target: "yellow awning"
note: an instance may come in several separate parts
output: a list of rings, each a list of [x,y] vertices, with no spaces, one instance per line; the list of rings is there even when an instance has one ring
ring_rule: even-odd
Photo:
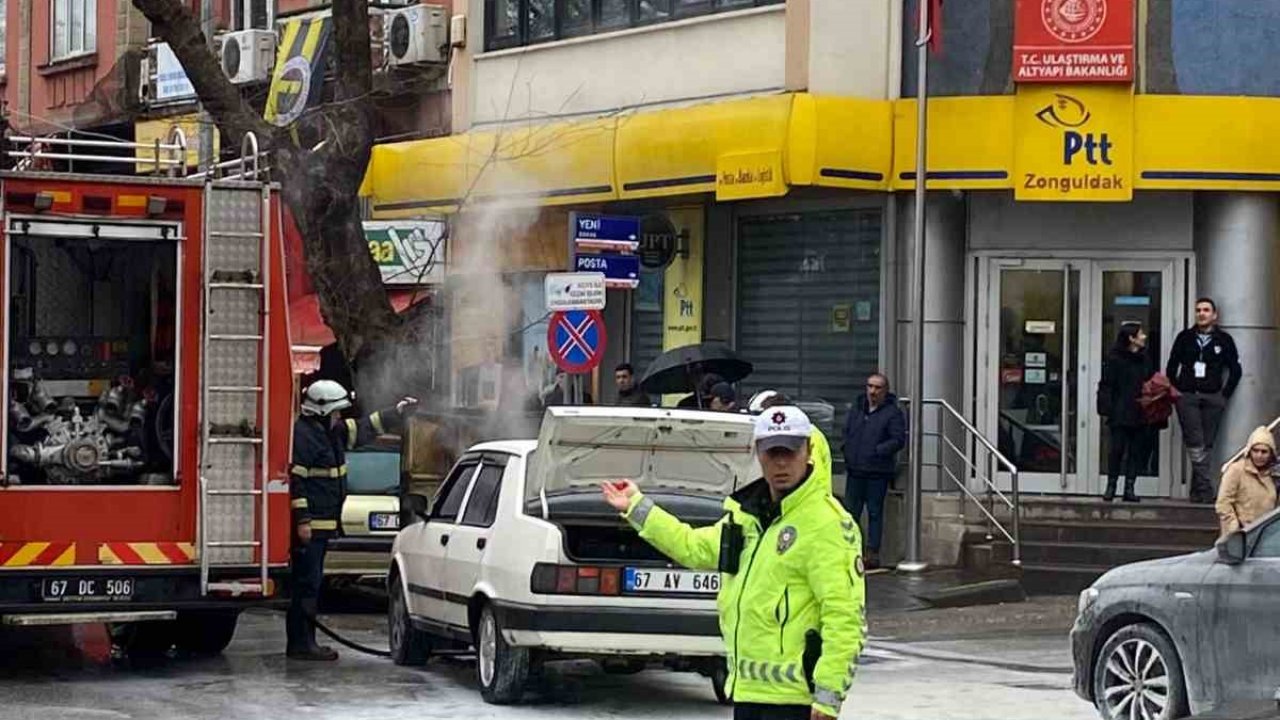
[[[583,120],[509,126],[436,139],[376,146],[362,192],[372,199],[375,219],[453,212],[461,200],[474,204],[496,201],[556,205],[714,192],[719,200],[731,200],[777,196],[800,184],[873,190],[887,189],[892,147],[892,107],[889,102],[793,94],[780,94]]]

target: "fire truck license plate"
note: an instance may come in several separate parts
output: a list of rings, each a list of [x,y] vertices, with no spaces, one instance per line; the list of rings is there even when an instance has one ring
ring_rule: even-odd
[[[47,602],[123,601],[131,600],[135,590],[135,581],[131,578],[61,578],[43,580],[43,599]]]

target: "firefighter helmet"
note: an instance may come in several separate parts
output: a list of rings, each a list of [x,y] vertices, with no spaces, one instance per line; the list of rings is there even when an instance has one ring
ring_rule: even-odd
[[[748,406],[748,411],[750,414],[757,415],[761,414],[765,408],[765,403],[778,395],[777,390],[767,389],[757,392],[750,400]]]
[[[318,380],[306,389],[302,403],[302,410],[304,414],[320,416],[327,416],[334,412],[343,410],[352,406],[350,394],[347,389],[337,382],[332,380]]]

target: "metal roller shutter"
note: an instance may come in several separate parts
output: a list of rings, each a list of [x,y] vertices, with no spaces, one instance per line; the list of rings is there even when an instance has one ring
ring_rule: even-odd
[[[866,376],[877,369],[879,353],[881,210],[849,210],[812,213],[741,217],[738,226],[739,299],[737,313],[737,351],[756,368],[741,384],[744,398],[761,389],[778,389],[797,401],[830,403],[834,414],[815,418],[833,443],[838,462],[838,435],[851,401],[860,393]]]
[[[663,298],[664,270],[641,269],[641,286],[633,294],[630,356],[628,360],[634,367],[638,379],[643,376],[649,366],[663,351],[664,330],[663,325]]]

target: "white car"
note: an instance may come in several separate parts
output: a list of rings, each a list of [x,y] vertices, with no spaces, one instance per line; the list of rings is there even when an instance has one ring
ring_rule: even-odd
[[[724,654],[715,604],[719,573],[682,570],[644,541],[602,499],[599,484],[609,479],[630,478],[661,505],[693,525],[711,525],[721,517],[723,498],[756,478],[759,470],[751,448],[752,420],[749,416],[705,411],[599,407],[560,407],[547,410],[537,441],[488,442],[470,448],[453,467],[427,513],[425,498],[410,496],[405,503],[420,519],[397,534],[388,579],[391,652],[398,664],[423,664],[434,647],[464,645],[476,649],[478,679],[483,699],[496,704],[519,702],[528,680],[549,660],[594,658],[605,667],[634,672],[655,659],[674,669],[697,671],[711,677],[717,697],[723,702]]]

